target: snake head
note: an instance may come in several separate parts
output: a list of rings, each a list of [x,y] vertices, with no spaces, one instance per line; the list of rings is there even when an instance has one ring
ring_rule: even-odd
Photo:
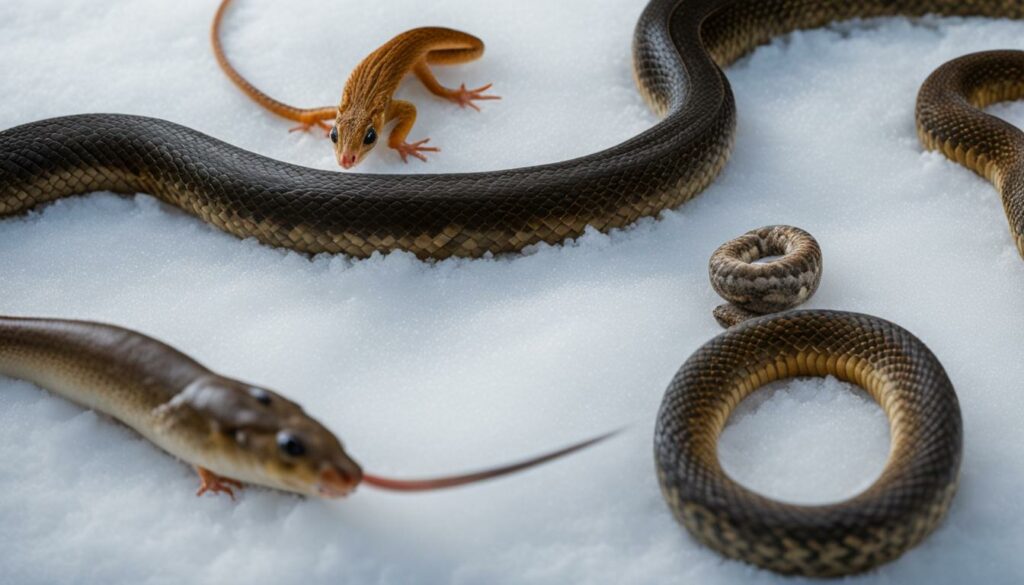
[[[366,155],[375,147],[380,140],[380,135],[386,122],[383,107],[364,108],[356,106],[351,106],[339,110],[334,124],[330,131],[330,138],[334,144],[335,153],[339,165],[346,169],[351,169],[361,162]]]
[[[221,476],[301,494],[324,497],[342,497],[351,492],[362,479],[362,469],[346,453],[340,441],[320,423],[305,413],[301,406],[270,390],[216,375],[199,377],[166,405],[180,419],[187,418],[195,425],[206,425],[209,437],[198,445],[200,464]]]

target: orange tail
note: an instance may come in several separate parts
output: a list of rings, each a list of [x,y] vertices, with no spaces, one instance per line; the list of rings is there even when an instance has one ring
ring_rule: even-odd
[[[272,98],[254,86],[237,71],[227,59],[220,42],[220,31],[221,23],[231,0],[222,0],[213,20],[211,31],[211,38],[214,54],[220,67],[236,86],[261,106],[282,117],[299,122],[307,126],[316,124],[322,120],[333,119],[337,112],[337,107],[305,108],[300,108],[289,105]]]
[[[459,475],[427,479],[405,480],[386,478],[370,474],[363,473],[363,483],[380,489],[407,492],[434,490],[455,487],[478,482],[503,476],[527,469],[562,457],[596,444],[620,433],[619,429],[558,450],[517,463],[490,469]]]

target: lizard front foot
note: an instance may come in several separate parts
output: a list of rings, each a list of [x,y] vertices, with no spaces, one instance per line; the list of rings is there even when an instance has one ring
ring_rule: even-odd
[[[472,100],[492,100],[501,99],[500,96],[492,95],[484,95],[483,92],[489,89],[493,84],[489,83],[476,89],[467,89],[465,84],[461,84],[459,90],[453,90],[449,98],[463,108],[467,106],[471,107],[477,111],[481,110]]]
[[[393,147],[399,154],[403,162],[408,162],[407,157],[411,155],[425,162],[428,160],[421,152],[440,152],[440,149],[435,147],[426,147],[421,145],[429,142],[429,138],[412,143],[403,142]]]
[[[243,489],[243,484],[239,481],[230,478],[222,477],[209,470],[202,467],[196,467],[196,470],[200,477],[201,483],[196,495],[200,496],[208,491],[214,493],[227,493],[233,501],[235,498],[232,488]]]

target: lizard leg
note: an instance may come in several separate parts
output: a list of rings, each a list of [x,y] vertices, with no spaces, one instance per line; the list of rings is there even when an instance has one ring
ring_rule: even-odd
[[[298,131],[305,132],[311,131],[314,126],[324,131],[325,136],[329,134],[332,126],[325,120],[333,120],[337,114],[337,108],[333,107],[288,111],[280,114],[300,122],[300,124],[290,129],[289,132],[294,132]]]
[[[396,150],[404,162],[408,162],[408,156],[413,156],[425,162],[428,160],[422,153],[427,152],[440,152],[439,148],[422,146],[431,140],[427,138],[413,143],[406,142],[406,138],[415,122],[416,116],[416,108],[412,103],[402,100],[393,100],[388,109],[386,117],[387,121],[396,120],[395,125],[389,136],[389,147]]]
[[[200,478],[201,484],[195,495],[200,496],[208,491],[214,493],[226,493],[234,500],[234,494],[232,488],[243,489],[243,484],[236,480],[220,476],[209,470],[202,467],[196,466],[196,470]]]
[[[310,132],[314,126],[322,130],[325,134],[325,136],[330,133],[331,126],[321,120],[316,120],[314,121],[302,123],[289,129],[289,133],[296,132]]]
[[[500,96],[483,94],[493,85],[489,84],[473,89],[467,89],[464,83],[457,89],[446,88],[439,83],[425,60],[422,60],[414,66],[413,71],[416,76],[431,93],[452,101],[463,107],[469,106],[478,111],[481,110],[472,100],[488,100],[501,99]]]

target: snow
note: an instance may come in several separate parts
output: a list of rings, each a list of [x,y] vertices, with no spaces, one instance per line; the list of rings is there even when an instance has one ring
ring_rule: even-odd
[[[795,34],[763,48],[729,70],[740,112],[735,155],[715,184],[685,207],[613,235],[596,234],[518,257],[425,264],[404,253],[358,261],[340,257],[305,257],[229,237],[145,196],[121,199],[105,193],[59,202],[37,213],[0,222],[0,310],[7,314],[96,319],[132,327],[171,343],[222,373],[268,385],[295,399],[341,436],[352,456],[373,472],[405,476],[435,475],[512,460],[627,424],[627,433],[579,455],[506,480],[433,494],[397,495],[363,489],[346,501],[313,501],[251,487],[238,500],[196,496],[192,471],[119,425],[15,380],[0,380],[0,579],[13,583],[491,583],[799,583],[728,560],[696,544],[672,519],[657,489],[650,437],[663,390],[683,359],[720,330],[710,314],[718,301],[706,279],[706,259],[721,242],[760,225],[789,222],[813,233],[822,245],[826,268],[820,291],[806,306],[861,311],[892,319],[921,337],[943,362],[960,395],[966,430],[961,490],[938,532],[900,560],[852,580],[865,583],[1010,583],[1024,573],[1021,484],[1024,480],[1024,400],[1021,396],[1024,266],[1012,245],[999,199],[990,184],[918,145],[912,115],[917,88],[930,71],[950,58],[979,49],[1024,47],[1024,24],[981,20],[889,19]],[[400,30],[433,23],[471,31],[489,44],[483,61],[441,71],[444,83],[494,84],[503,101],[484,103],[480,114],[438,101],[411,81],[401,91],[421,112],[411,138],[429,137],[444,150],[428,163],[403,165],[393,153],[375,152],[360,170],[388,172],[482,170],[565,159],[616,144],[655,122],[632,85],[628,47],[643,2],[622,0],[494,3],[452,0],[355,2],[237,0],[225,28],[227,51],[255,84],[287,102],[315,106],[335,103],[346,73],[361,56]],[[320,168],[336,168],[325,140],[285,132],[291,124],[257,108],[224,79],[211,57],[207,36],[213,1],[41,0],[0,3],[0,128],[57,115],[98,111],[146,114],[173,120],[269,156]],[[805,503],[833,501],[855,494],[879,474],[888,450],[888,425],[877,406],[833,379],[781,383],[745,403],[720,441],[724,466],[744,483],[775,497]],[[993,107],[992,112],[1024,124],[1024,104]]]

